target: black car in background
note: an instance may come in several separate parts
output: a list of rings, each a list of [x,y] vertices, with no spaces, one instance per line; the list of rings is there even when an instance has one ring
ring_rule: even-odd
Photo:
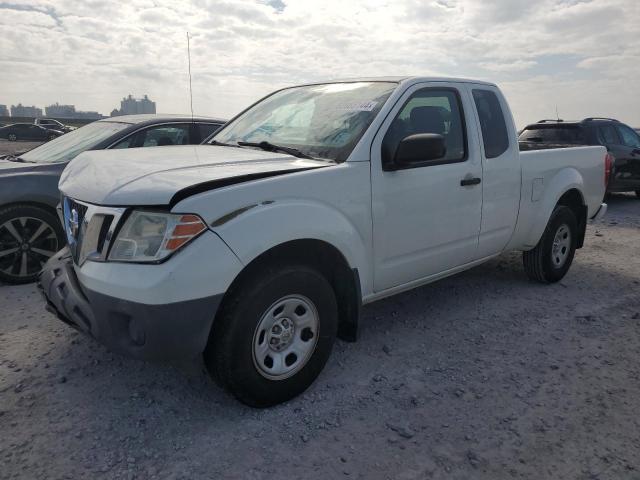
[[[520,150],[535,150],[547,148],[559,148],[580,145],[601,145],[606,147],[613,162],[612,171],[606,193],[633,191],[640,198],[640,135],[634,129],[614,119],[592,117],[579,121],[542,120],[537,123],[526,126],[519,136]]]
[[[10,141],[24,140],[33,141],[47,141],[52,140],[66,133],[65,131],[48,128],[35,124],[21,123],[15,123],[0,128],[0,138],[6,139]]]
[[[48,118],[39,118],[34,120],[34,124],[42,127],[48,129],[57,130],[65,133],[74,130],[75,128],[64,124],[57,120]]]
[[[226,121],[203,117],[147,115],[133,115],[109,118],[94,122],[72,131],[19,156],[5,156],[0,162],[0,281],[12,283],[26,283],[35,280],[39,271],[48,258],[63,247],[66,241],[56,210],[59,201],[58,180],[67,163],[85,150],[94,150],[199,144],[222,126]]]

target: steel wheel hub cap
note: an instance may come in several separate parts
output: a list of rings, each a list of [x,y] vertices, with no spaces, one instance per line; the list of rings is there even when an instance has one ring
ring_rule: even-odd
[[[565,263],[569,254],[571,246],[571,235],[569,227],[565,224],[563,224],[558,229],[554,238],[551,255],[552,264],[557,268],[561,268]]]
[[[284,297],[273,303],[262,316],[254,334],[253,343],[253,358],[254,364],[260,374],[266,378],[273,380],[281,380],[292,376],[304,367],[313,353],[317,343],[319,328],[319,317],[314,304],[305,296],[296,294]]]
[[[268,334],[268,342],[269,348],[276,352],[279,352],[287,348],[293,341],[295,333],[295,326],[292,320],[285,317],[277,320],[271,328]]]

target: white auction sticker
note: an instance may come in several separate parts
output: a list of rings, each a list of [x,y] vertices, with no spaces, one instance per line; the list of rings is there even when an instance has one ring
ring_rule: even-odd
[[[371,101],[367,102],[356,102],[348,103],[339,108],[341,110],[352,111],[372,111],[376,106],[378,102],[376,101]]]

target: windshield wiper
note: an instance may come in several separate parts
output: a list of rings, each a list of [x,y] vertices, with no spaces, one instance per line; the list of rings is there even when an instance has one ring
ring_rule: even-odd
[[[26,160],[21,157],[17,157],[13,155],[7,155],[4,157],[2,157],[2,159],[13,162],[22,163],[34,163],[36,162]]]
[[[217,141],[218,140],[212,140],[211,142],[207,142],[208,145],[220,146],[239,147],[239,145],[235,144],[226,143]]]
[[[263,150],[271,152],[280,152],[289,154],[299,158],[310,159],[316,159],[311,156],[306,154],[295,148],[283,146],[276,145],[266,141],[256,142],[248,142],[240,141],[236,143],[240,146],[255,147],[261,148]]]

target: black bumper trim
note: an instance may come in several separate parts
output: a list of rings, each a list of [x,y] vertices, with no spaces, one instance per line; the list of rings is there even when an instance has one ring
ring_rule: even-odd
[[[52,257],[45,265],[39,276],[38,286],[47,303],[47,310],[57,315],[60,320],[87,334],[115,351],[138,358],[156,360],[192,358],[204,351],[215,315],[223,294],[194,300],[158,305],[143,304],[113,297],[86,289],[79,282],[75,273],[70,252],[67,247]]]

